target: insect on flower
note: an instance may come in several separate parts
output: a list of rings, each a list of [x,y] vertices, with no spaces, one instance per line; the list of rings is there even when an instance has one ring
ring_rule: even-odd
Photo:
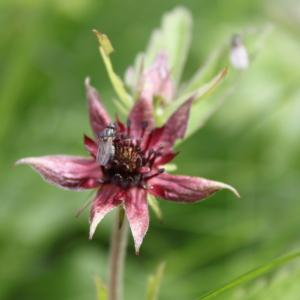
[[[99,144],[96,157],[96,161],[102,166],[106,166],[113,158],[115,154],[115,151],[114,140],[116,136],[116,126],[114,123],[110,123],[106,128],[99,133]]]
[[[19,160],[16,164],[25,164],[30,166],[34,169],[48,182],[65,189],[75,190],[96,189],[96,194],[91,206],[90,215],[90,238],[92,238],[98,225],[107,213],[119,206],[123,206],[134,240],[137,254],[149,226],[148,195],[176,202],[192,203],[206,199],[221,189],[227,189],[238,195],[237,191],[231,185],[199,177],[167,174],[163,166],[173,160],[177,153],[172,150],[176,141],[184,137],[187,128],[192,99],[188,99],[173,113],[162,127],[156,127],[153,112],[153,103],[148,99],[141,98],[136,101],[129,114],[127,121],[127,126],[119,120],[112,122],[95,88],[91,86],[88,77],[85,83],[86,84],[90,121],[94,135],[99,140],[99,144],[92,138],[84,136],[84,145],[90,156],[89,158],[78,156],[56,155],[37,157],[29,157]]]

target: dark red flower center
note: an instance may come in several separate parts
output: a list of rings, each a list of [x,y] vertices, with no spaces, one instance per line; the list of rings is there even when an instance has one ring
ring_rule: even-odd
[[[114,148],[114,154],[110,161],[106,166],[102,166],[102,170],[104,175],[104,183],[113,183],[123,188],[127,188],[135,186],[145,188],[147,188],[147,180],[163,172],[163,169],[154,168],[154,162],[157,157],[161,155],[159,151],[153,150],[142,150],[141,143],[143,139],[144,133],[140,139],[134,139],[128,134],[130,131],[128,128],[127,133],[117,132],[113,142]]]

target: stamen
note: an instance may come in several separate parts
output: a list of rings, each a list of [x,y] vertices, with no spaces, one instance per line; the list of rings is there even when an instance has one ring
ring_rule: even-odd
[[[150,175],[146,176],[143,177],[144,180],[148,180],[163,173],[165,170],[164,168],[160,168],[162,169],[158,169],[158,171]]]
[[[142,122],[142,129],[140,137],[142,139],[148,126],[148,122],[147,121],[143,121],[145,122]]]
[[[131,130],[131,120],[128,119],[127,122],[127,132],[128,136],[130,136]]]
[[[164,172],[164,169],[158,169],[155,164],[157,157],[160,157],[164,155],[163,147],[158,145],[159,138],[163,129],[163,128],[152,130],[147,126],[149,126],[148,122],[141,122],[140,136],[137,138],[130,137],[131,131],[131,121],[127,120],[127,127],[117,119],[116,126],[117,124],[117,129],[116,134],[113,140],[113,144],[115,149],[114,154],[110,162],[107,166],[102,166],[103,176],[104,176],[103,183],[111,183],[117,185],[123,190],[136,186],[147,189],[147,180],[148,180]],[[156,145],[154,149],[151,145]],[[123,124],[124,130],[122,127]]]

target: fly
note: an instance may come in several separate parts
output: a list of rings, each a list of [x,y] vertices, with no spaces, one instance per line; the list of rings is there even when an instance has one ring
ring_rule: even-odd
[[[116,134],[116,125],[113,123],[111,123],[103,130],[99,133],[99,144],[97,153],[96,160],[100,165],[105,166],[112,160],[115,154],[115,150],[114,141]]]

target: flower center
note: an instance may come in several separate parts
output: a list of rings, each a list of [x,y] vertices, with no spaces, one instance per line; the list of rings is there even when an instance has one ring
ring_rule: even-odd
[[[163,172],[163,169],[158,169],[152,166],[155,159],[159,154],[158,151],[151,150],[149,151],[142,151],[140,144],[140,140],[134,140],[127,134],[121,133],[117,133],[113,141],[114,153],[107,165],[101,167],[104,175],[104,181],[108,183],[112,183],[126,189],[135,186],[145,188],[147,180]]]

